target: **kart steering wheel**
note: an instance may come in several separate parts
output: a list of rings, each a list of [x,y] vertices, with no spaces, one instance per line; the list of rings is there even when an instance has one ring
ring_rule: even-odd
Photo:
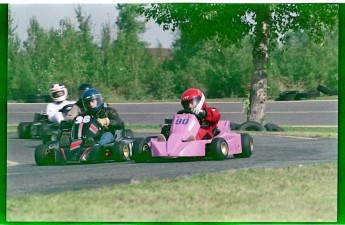
[[[180,110],[176,113],[179,114],[186,114],[184,113],[190,114],[194,114],[189,110],[181,109],[183,110]]]

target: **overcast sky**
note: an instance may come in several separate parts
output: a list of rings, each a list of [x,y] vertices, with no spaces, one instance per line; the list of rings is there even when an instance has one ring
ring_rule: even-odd
[[[59,27],[59,20],[69,18],[72,23],[77,24],[77,21],[74,10],[77,8],[78,4],[9,4],[9,8],[11,11],[14,19],[14,23],[18,26],[16,31],[22,41],[27,38],[27,31],[29,24],[29,20],[35,16],[41,26],[48,30],[52,27],[57,28]],[[118,13],[115,8],[115,4],[81,4],[84,14],[91,15],[92,27],[92,32],[95,40],[99,40],[101,33],[101,29],[103,25],[109,22],[111,25],[114,33],[116,29],[115,23]],[[143,36],[143,40],[150,43],[150,47],[157,47],[159,41],[164,48],[170,48],[174,37],[172,33],[168,31],[163,32],[162,28],[157,25],[152,21],[148,21],[146,28],[146,32]]]

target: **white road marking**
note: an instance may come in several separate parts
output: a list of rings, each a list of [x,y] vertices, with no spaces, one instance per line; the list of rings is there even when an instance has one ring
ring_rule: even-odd
[[[20,164],[17,162],[7,160],[7,166],[14,166]]]
[[[305,137],[291,136],[279,136],[281,137],[296,138],[297,139],[312,140],[318,140],[318,138],[309,138],[311,137],[307,138],[309,137]]]

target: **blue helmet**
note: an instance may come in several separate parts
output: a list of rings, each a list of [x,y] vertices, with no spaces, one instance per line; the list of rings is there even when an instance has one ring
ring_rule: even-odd
[[[103,98],[101,94],[97,89],[92,88],[87,90],[86,90],[82,96],[82,101],[85,111],[89,113],[95,113],[99,111],[100,109],[104,107],[104,105]]]

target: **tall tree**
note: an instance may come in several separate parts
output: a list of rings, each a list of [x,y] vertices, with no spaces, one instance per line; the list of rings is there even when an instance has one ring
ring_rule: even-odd
[[[149,76],[147,67],[152,63],[148,62],[152,59],[146,50],[147,43],[140,40],[140,35],[145,32],[145,22],[139,20],[138,4],[118,4],[116,8],[120,11],[116,23],[118,30],[117,37],[114,43],[115,58],[113,59],[114,63],[114,86],[119,87],[118,92],[127,98],[132,99],[141,99],[148,95],[148,85],[147,81]]]
[[[267,72],[269,57],[269,53],[276,45],[278,40],[284,44],[287,31],[306,30],[311,38],[318,43],[323,43],[325,30],[332,30],[337,23],[338,11],[338,5],[334,4],[197,4],[171,4],[159,4],[143,5],[140,12],[148,19],[152,18],[166,30],[174,30],[179,29],[181,32],[181,38],[184,38],[192,43],[197,43],[209,39],[215,39],[220,42],[223,46],[234,45],[239,46],[243,38],[249,35],[252,39],[253,49],[253,70],[250,87],[250,109],[247,116],[248,120],[263,123],[265,112],[265,102],[267,98]]]
[[[85,70],[83,75],[88,77],[86,79],[92,80],[90,79],[97,80],[99,75],[94,73],[98,70],[99,65],[98,62],[99,62],[97,57],[98,53],[98,47],[93,41],[93,36],[91,32],[92,23],[91,19],[91,15],[85,14],[81,6],[78,6],[75,10],[76,16],[78,23],[78,41],[77,45],[79,48],[81,60],[85,63]]]
[[[21,42],[16,32],[17,27],[14,23],[13,15],[10,9],[9,8],[8,17],[8,58],[7,56],[8,64],[8,70],[7,74],[8,84],[8,98],[13,98],[15,99],[19,97],[14,93],[13,92],[13,82],[16,77],[18,74],[18,70],[20,66],[18,63],[20,56],[20,52],[19,54]]]
[[[25,63],[28,63],[28,67],[30,71],[29,73],[24,76],[29,77],[30,72],[34,76],[34,81],[32,84],[39,93],[46,93],[47,87],[49,87],[53,81],[54,78],[52,76],[48,76],[47,72],[50,65],[51,54],[50,47],[49,38],[47,33],[44,28],[40,25],[35,16],[30,19],[30,24],[27,30],[28,38],[23,42],[25,51]]]

